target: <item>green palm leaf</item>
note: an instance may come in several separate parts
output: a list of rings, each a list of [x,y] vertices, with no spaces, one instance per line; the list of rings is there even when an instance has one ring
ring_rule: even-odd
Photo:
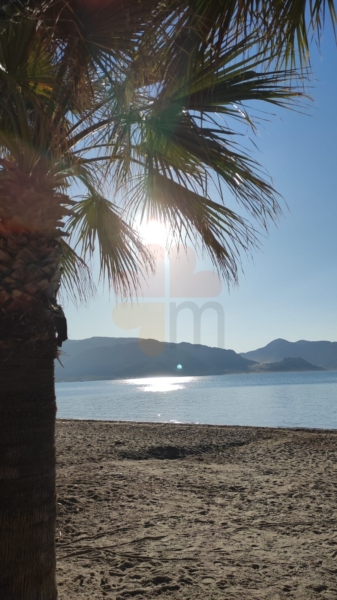
[[[151,183],[143,193],[146,198],[145,203],[142,196],[143,211],[149,219],[161,220],[168,224],[173,233],[174,241],[178,244],[190,242],[194,247],[199,245],[208,252],[214,265],[221,271],[228,283],[236,283],[238,276],[238,264],[240,264],[240,253],[249,249],[258,242],[256,233],[251,225],[243,218],[228,208],[211,200],[191,190],[154,170],[152,174]]]
[[[208,0],[186,0],[182,2],[170,2],[172,9],[176,11],[176,35],[170,50],[170,66],[173,73],[177,73],[179,79],[191,63],[190,57],[199,54],[203,55],[207,49],[211,50],[215,61],[232,36],[244,37],[253,32],[260,32],[260,44],[265,52],[277,55],[279,63],[292,61],[293,66],[297,63],[306,64],[310,56],[310,42],[314,35],[319,43],[327,13],[336,35],[337,14],[335,0],[245,0],[244,2],[223,0],[212,2]]]
[[[67,225],[67,230],[71,235],[75,248],[79,247],[82,257],[92,258],[97,250],[99,254],[100,264],[100,275],[103,279],[107,276],[109,283],[113,284],[117,292],[126,293],[131,289],[136,289],[137,285],[145,270],[152,268],[152,257],[133,228],[124,221],[116,207],[106,199],[93,191],[87,197],[77,202],[73,209],[73,214]]]
[[[261,167],[238,141],[241,137],[235,120],[255,132],[255,121],[252,111],[252,102],[262,102],[277,106],[297,108],[304,95],[293,82],[296,72],[292,70],[266,71],[266,59],[255,43],[255,37],[250,36],[245,42],[235,42],[221,54],[215,70],[210,56],[206,56],[204,62],[196,63],[187,80],[164,84],[156,97],[144,91],[138,112],[134,103],[129,114],[124,114],[116,124],[114,149],[118,154],[114,174],[121,188],[126,187],[126,205],[132,216],[139,213],[142,217],[168,220],[181,243],[189,236],[198,235],[213,260],[217,260],[226,277],[235,281],[237,277],[234,257],[238,260],[238,248],[249,249],[257,240],[257,234],[232,207],[234,197],[253,218],[266,229],[269,221],[277,218],[281,210],[276,192]],[[250,46],[251,54],[245,54]]]
[[[60,242],[62,250],[61,265],[62,274],[60,295],[62,301],[62,296],[71,299],[76,306],[78,300],[82,303],[86,303],[95,293],[95,286],[92,280],[92,276],[90,267],[85,262],[66,241],[62,239]]]
[[[244,35],[244,29],[234,26],[239,5],[223,3],[158,2],[151,0],[139,4],[133,13],[131,3],[120,6],[108,1],[94,16],[89,6],[65,0],[45,2],[11,3],[10,9],[17,14],[10,22],[0,43],[0,60],[5,65],[0,75],[0,91],[3,101],[0,111],[0,141],[5,156],[9,155],[27,169],[46,168],[55,179],[55,187],[64,190],[71,181],[88,189],[88,196],[64,209],[71,213],[68,226],[82,258],[94,254],[96,244],[101,262],[101,274],[126,291],[128,275],[132,285],[149,258],[130,224],[136,214],[168,218],[181,242],[194,231],[228,278],[236,281],[239,249],[249,249],[257,240],[257,234],[243,218],[246,212],[264,228],[280,214],[280,203],[271,181],[243,144],[249,130],[254,133],[257,122],[251,107],[256,103],[295,108],[304,96],[297,88],[296,71],[269,67],[278,57],[263,50],[264,40],[256,34]],[[122,197],[127,199],[123,220],[118,205]],[[237,214],[233,211],[233,196],[242,205]],[[174,59],[185,56],[175,71]],[[105,199],[107,184],[113,201]],[[251,9],[247,2],[246,18]]]

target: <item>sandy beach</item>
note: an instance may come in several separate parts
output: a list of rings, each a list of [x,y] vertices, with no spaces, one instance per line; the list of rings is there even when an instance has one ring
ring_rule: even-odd
[[[59,600],[94,600],[104,598],[116,600],[161,598],[199,600],[282,600],[290,598],[305,600],[337,600],[337,432],[239,427],[75,421],[57,421],[57,491],[58,513],[57,538]]]

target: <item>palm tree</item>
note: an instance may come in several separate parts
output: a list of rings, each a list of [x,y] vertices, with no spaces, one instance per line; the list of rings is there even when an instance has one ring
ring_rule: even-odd
[[[247,3],[247,12],[239,14],[237,3],[188,0],[184,2],[149,0],[141,2],[109,0],[93,1],[67,0],[7,1],[1,7],[0,66],[0,355],[0,597],[6,600],[54,600],[57,596],[55,580],[55,401],[53,364],[66,333],[63,312],[57,301],[61,282],[71,294],[75,286],[81,299],[86,297],[92,285],[88,260],[98,248],[101,262],[101,275],[126,292],[153,263],[132,225],[136,216],[159,218],[169,223],[179,243],[189,239],[205,248],[229,282],[236,282],[241,251],[250,250],[257,241],[256,223],[264,227],[281,212],[277,196],[268,178],[237,140],[256,125],[251,112],[254,101],[289,107],[300,101],[295,69],[276,68],[280,56],[286,56],[297,35],[300,50],[304,48],[302,18],[293,15],[296,2],[287,3],[287,12],[275,8],[275,28],[262,13],[253,13],[259,2]],[[320,13],[315,2],[312,24]],[[235,212],[233,198],[243,208]],[[278,39],[273,52],[272,34]],[[332,16],[334,3],[328,2]]]

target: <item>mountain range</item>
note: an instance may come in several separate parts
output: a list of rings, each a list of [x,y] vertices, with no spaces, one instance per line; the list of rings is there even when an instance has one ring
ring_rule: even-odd
[[[103,379],[135,378],[156,376],[189,375],[210,375],[234,372],[248,372],[250,367],[255,362],[240,356],[233,351],[186,343],[161,343],[154,340],[140,340],[136,338],[111,338],[98,337],[82,340],[68,340],[63,346],[60,361],[56,361],[55,368],[56,380]]]
[[[282,339],[276,339],[265,346],[256,350],[239,354],[244,358],[255,361],[259,363],[268,363],[281,361],[285,358],[301,358],[315,365],[327,370],[337,370],[337,342],[321,341],[314,341],[314,342],[303,340],[292,342]]]
[[[75,381],[81,379],[115,379],[181,375],[190,376],[214,375],[230,373],[239,373],[283,371],[305,371],[337,368],[337,343],[325,342],[300,342],[292,343],[285,340],[276,340],[265,347],[251,352],[238,354],[233,351],[196,344],[184,343],[161,343],[155,340],[139,340],[139,338],[124,338],[94,337],[82,340],[69,340],[64,343],[59,361],[55,361],[55,376],[57,381]]]

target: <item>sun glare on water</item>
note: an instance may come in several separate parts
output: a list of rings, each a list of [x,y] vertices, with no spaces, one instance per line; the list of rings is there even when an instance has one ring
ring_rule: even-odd
[[[124,381],[129,385],[137,386],[138,390],[144,392],[170,392],[179,390],[184,389],[186,385],[194,381],[194,377],[153,377],[141,379],[132,379]]]

